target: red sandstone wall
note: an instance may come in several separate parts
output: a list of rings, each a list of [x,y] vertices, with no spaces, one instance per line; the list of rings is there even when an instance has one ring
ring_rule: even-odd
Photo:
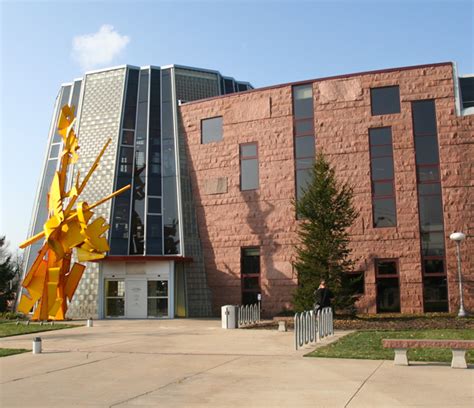
[[[357,269],[365,272],[365,295],[358,304],[362,312],[375,313],[375,283],[374,258],[399,258],[402,313],[423,312],[420,245],[414,147],[412,128],[411,100],[436,99],[446,236],[457,229],[474,235],[472,202],[473,166],[473,117],[456,118],[451,64],[313,82],[315,117],[316,148],[326,154],[334,166],[341,181],[348,181],[354,186],[355,204],[361,214],[351,230],[353,254]],[[291,294],[296,284],[296,275],[293,266],[296,223],[291,201],[295,195],[291,85],[264,90],[260,90],[181,105],[183,128],[189,157],[194,196],[196,201],[200,235],[203,245],[208,282],[212,291],[215,312],[221,304],[240,303],[240,248],[246,246],[261,246],[261,265],[262,307],[269,316],[291,305]],[[398,226],[394,228],[372,228],[371,191],[368,128],[382,126],[392,126]],[[239,188],[239,143],[258,141],[259,156],[260,188],[256,191],[241,192]],[[401,113],[392,115],[371,116],[370,101],[370,87],[400,85]],[[474,310],[474,236],[463,245],[463,264],[464,278],[469,289],[465,293],[467,307]],[[200,140],[200,119],[223,115],[224,135],[222,142],[201,145]],[[455,250],[448,238],[446,244],[451,312],[458,308]],[[227,178],[227,189],[223,188],[223,179],[216,189],[216,178]]]

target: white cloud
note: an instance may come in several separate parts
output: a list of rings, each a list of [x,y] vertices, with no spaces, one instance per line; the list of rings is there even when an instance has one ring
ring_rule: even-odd
[[[111,63],[125,48],[130,41],[129,37],[125,35],[121,35],[116,31],[112,25],[105,24],[101,26],[98,32],[91,34],[87,34],[74,37],[72,44],[73,45],[72,56],[81,66],[82,70],[88,70],[92,68]]]

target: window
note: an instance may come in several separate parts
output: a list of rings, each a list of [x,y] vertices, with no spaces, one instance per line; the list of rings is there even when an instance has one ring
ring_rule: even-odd
[[[249,143],[245,144],[240,144],[240,167],[241,175],[240,180],[241,190],[251,190],[258,189],[259,185],[258,153],[257,143]]]
[[[377,292],[376,301],[377,309],[377,313],[383,313],[385,312],[400,313],[400,295],[398,273],[398,259],[375,259],[375,265]]]
[[[315,153],[314,119],[313,96],[312,84],[293,87],[294,137],[295,171],[296,193],[296,199],[299,200],[311,179],[311,173],[314,161]]]
[[[461,91],[462,105],[463,109],[468,109],[466,108],[474,107],[474,76],[471,77],[459,78],[459,80]]]
[[[242,300],[242,304],[255,304],[258,300],[258,296],[261,292],[260,287],[260,249],[256,246],[251,248],[241,248],[241,280]]]
[[[445,259],[445,248],[443,214],[440,177],[435,103],[433,99],[412,102],[413,127],[415,146],[415,153],[417,176],[420,237],[423,279],[424,312],[441,311],[448,311]]]
[[[204,144],[221,141],[223,136],[223,120],[221,116],[213,118],[205,119],[201,120],[201,137],[202,135],[201,143]]]
[[[390,87],[372,88],[371,91],[371,101],[372,115],[378,115],[400,113],[400,103],[399,86],[388,86]]]
[[[373,221],[374,228],[387,227],[394,227],[397,223],[394,178],[392,140],[391,127],[385,127],[383,128],[377,128],[369,129],[369,139],[371,167],[372,191]]]

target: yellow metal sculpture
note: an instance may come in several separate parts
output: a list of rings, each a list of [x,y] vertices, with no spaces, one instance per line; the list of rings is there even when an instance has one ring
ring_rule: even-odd
[[[109,228],[104,218],[100,217],[89,223],[93,215],[92,209],[130,188],[130,185],[124,187],[90,206],[85,202],[76,202],[92,175],[111,140],[107,141],[82,182],[80,182],[78,173],[71,189],[66,192],[68,167],[78,161],[78,142],[74,129],[75,120],[73,107],[66,105],[61,109],[58,125],[58,133],[62,136],[63,146],[59,169],[54,176],[48,196],[48,219],[44,225],[43,231],[23,242],[19,248],[24,248],[45,237],[44,242],[35,260],[22,283],[27,292],[23,294],[18,306],[18,311],[27,314],[36,306],[33,316],[33,320],[64,320],[68,303],[72,298],[86,267],[81,262],[101,259],[109,249],[108,242],[103,235]],[[77,262],[72,262],[72,254],[75,247]]]

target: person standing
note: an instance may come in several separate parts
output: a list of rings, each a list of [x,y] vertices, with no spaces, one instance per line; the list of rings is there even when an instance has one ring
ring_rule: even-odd
[[[318,288],[314,293],[315,301],[314,308],[314,312],[316,313],[324,308],[329,307],[331,307],[331,300],[334,296],[332,292],[329,288],[326,287],[326,283],[325,280],[322,280]]]

